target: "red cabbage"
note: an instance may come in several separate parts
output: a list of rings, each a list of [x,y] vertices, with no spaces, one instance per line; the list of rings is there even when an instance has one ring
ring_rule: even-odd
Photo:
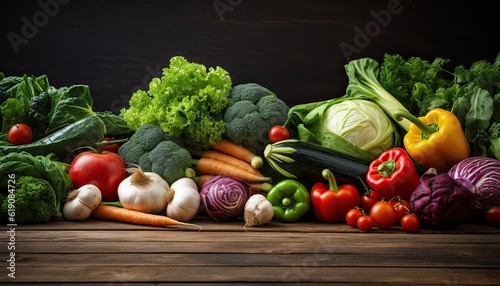
[[[436,169],[430,168],[427,172],[422,175],[418,184],[410,199],[411,210],[417,215],[422,223],[430,227],[441,228],[446,228],[455,226],[463,222],[472,214],[475,204],[475,198],[474,187],[469,181],[461,179],[453,179],[446,173],[437,174]]]
[[[246,202],[252,194],[251,186],[244,181],[233,177],[218,175],[205,182],[202,187],[200,193],[204,208],[207,214],[217,221],[225,221],[233,219],[243,215]]]
[[[500,206],[500,161],[496,159],[488,157],[481,157],[477,156],[475,157],[470,157],[461,161],[453,166],[448,172],[449,176],[455,179],[463,179],[475,186],[476,199],[475,210],[476,213],[481,213],[487,211],[490,206]]]

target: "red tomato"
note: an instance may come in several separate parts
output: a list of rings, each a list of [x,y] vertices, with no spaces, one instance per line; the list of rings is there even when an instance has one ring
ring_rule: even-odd
[[[123,159],[118,154],[104,150],[102,153],[97,153],[90,151],[86,151],[77,155],[70,164],[69,175],[73,182],[73,187],[78,188],[86,184],[94,184],[100,189],[102,196],[102,201],[114,201],[118,200],[118,196],[117,192],[118,186],[127,176],[126,169],[126,165]]]
[[[20,123],[20,124],[13,125],[9,130],[8,133],[8,139],[11,144],[16,145],[21,145],[31,143],[33,139],[33,133],[31,129],[28,125]]]
[[[110,145],[105,145],[101,148],[103,152],[104,151],[107,151],[115,153],[118,153],[118,150],[120,146],[120,144],[108,144]],[[114,138],[106,137],[102,140],[105,141],[111,141],[116,139]]]
[[[370,216],[372,219],[375,226],[381,229],[389,228],[395,224],[396,220],[396,212],[394,208],[389,201],[379,201],[373,205],[370,211]]]
[[[493,206],[487,211],[486,215],[486,219],[488,224],[492,226],[496,226],[496,227],[500,226],[500,206]]]
[[[367,190],[361,197],[361,201],[360,203],[363,210],[367,213],[369,212],[373,205],[377,202],[381,200],[381,196],[379,192],[376,191],[371,189],[367,189]]]
[[[361,209],[357,208],[353,208],[349,210],[346,215],[346,221],[349,226],[356,228],[357,226],[357,222],[359,217],[363,216],[363,212]]]
[[[415,232],[419,229],[420,225],[420,221],[418,217],[414,214],[407,214],[403,216],[401,220],[401,225],[404,231],[409,232]]]
[[[374,225],[371,217],[367,215],[365,215],[358,218],[357,223],[358,228],[363,231],[368,231],[372,229]]]
[[[269,139],[271,143],[275,143],[281,141],[286,140],[290,138],[290,134],[288,130],[288,129],[283,126],[279,125],[275,125],[269,130],[268,135]]]
[[[399,197],[394,197],[394,198],[390,200],[391,205],[393,206],[396,212],[396,221],[399,222],[401,221],[402,217],[409,213],[410,211],[410,207],[411,207],[409,202],[403,199],[402,199],[398,196]]]

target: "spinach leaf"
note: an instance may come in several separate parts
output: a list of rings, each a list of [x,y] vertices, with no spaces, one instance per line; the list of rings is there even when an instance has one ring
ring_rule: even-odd
[[[53,108],[48,115],[49,120],[49,124],[44,134],[51,134],[63,128],[68,125],[88,116],[95,114],[93,110],[93,100],[90,94],[89,86],[85,85],[74,85],[69,87],[62,87],[56,90],[51,91],[52,96]]]

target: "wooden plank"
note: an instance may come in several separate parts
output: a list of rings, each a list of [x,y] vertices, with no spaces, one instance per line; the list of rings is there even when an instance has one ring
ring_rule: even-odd
[[[71,266],[98,266],[107,267],[111,266],[122,267],[154,266],[171,265],[174,261],[176,266],[193,267],[227,266],[256,267],[260,266],[275,267],[279,266],[300,267],[310,264],[316,267],[395,267],[410,268],[415,267],[426,268],[430,267],[443,268],[456,268],[495,269],[500,270],[500,260],[497,255],[487,255],[471,253],[464,253],[457,250],[454,254],[437,250],[431,251],[425,249],[413,254],[411,250],[395,252],[396,251],[374,252],[364,249],[364,251],[315,253],[247,253],[191,252],[187,253],[173,252],[141,253],[117,252],[63,253],[19,253],[16,257],[16,264],[21,268],[47,265],[64,267]]]
[[[379,267],[368,272],[366,267],[317,267],[313,265],[277,267],[241,267],[227,266],[223,267],[211,266],[201,268],[195,267],[176,266],[175,261],[170,264],[155,267],[149,266],[120,267],[114,266],[107,267],[97,266],[68,266],[64,267],[47,265],[34,267],[19,268],[16,273],[16,282],[37,282],[42,281],[50,283],[63,282],[85,282],[114,283],[145,282],[200,283],[215,282],[222,283],[245,282],[268,283],[284,283],[293,284],[319,282],[317,283],[369,283],[384,283],[416,285],[500,285],[500,270],[494,269],[476,269],[418,268]]]
[[[319,233],[330,233],[334,232],[343,233],[359,233],[358,229],[349,227],[346,223],[336,223],[332,224],[320,222],[313,219],[307,219],[292,223],[285,223],[273,221],[266,225],[257,227],[244,228],[244,222],[240,220],[225,222],[217,222],[204,216],[200,216],[191,222],[203,227],[202,232],[214,231],[255,232],[291,232],[308,233],[312,232]],[[63,220],[55,220],[46,224],[18,225],[17,230],[33,230],[56,231],[79,230],[95,230],[99,229],[110,230],[132,230],[136,231],[147,230],[160,230],[161,228],[98,220],[90,219],[89,220],[78,222]],[[418,232],[431,234],[442,233],[450,234],[455,233],[484,233],[500,234],[500,228],[488,226],[483,223],[472,222],[459,225],[454,228],[445,230],[429,229],[424,226]],[[399,225],[395,225],[391,229],[383,230],[374,229],[372,232],[376,233],[380,232],[385,233],[404,233]],[[0,230],[7,227],[0,226]],[[170,230],[176,229],[172,227]]]
[[[16,248],[18,252],[31,253],[65,253],[94,252],[141,252],[145,253],[158,251],[167,252],[200,252],[241,253],[261,253],[265,252],[278,253],[312,253],[316,252],[349,253],[364,252],[371,249],[372,252],[399,251],[418,249],[422,251],[438,251],[443,254],[449,254],[458,251],[462,253],[480,253],[488,256],[497,254],[496,250],[500,249],[500,243],[496,242],[484,243],[468,243],[448,241],[449,242],[434,243],[428,239],[423,241],[387,240],[376,238],[368,243],[363,238],[351,239],[333,239],[317,237],[282,237],[278,239],[264,240],[245,240],[234,238],[214,239],[198,240],[194,239],[160,240],[132,240],[124,241],[104,238],[100,240],[33,241],[27,242],[22,239],[16,240]],[[499,239],[491,236],[490,240]],[[5,253],[8,249],[1,249]]]
[[[152,230],[134,231],[130,230],[116,231],[101,230],[85,231],[28,231],[16,230],[16,236],[17,240],[27,242],[32,241],[41,242],[45,241],[54,242],[72,242],[81,241],[85,242],[120,241],[139,241],[148,242],[159,241],[172,242],[179,241],[183,242],[190,241],[212,241],[216,240],[246,242],[254,242],[259,243],[269,241],[273,242],[277,241],[281,242],[305,239],[312,239],[316,241],[324,241],[332,243],[342,243],[347,242],[352,245],[361,244],[366,244],[367,239],[374,243],[386,243],[391,244],[398,243],[413,244],[428,243],[439,244],[462,243],[487,244],[495,244],[499,243],[498,238],[496,234],[427,234],[387,233],[383,232],[373,233],[313,233],[304,233],[270,232],[208,232],[168,230],[159,229],[161,230]],[[4,236],[0,238],[0,242],[6,242],[8,237]]]

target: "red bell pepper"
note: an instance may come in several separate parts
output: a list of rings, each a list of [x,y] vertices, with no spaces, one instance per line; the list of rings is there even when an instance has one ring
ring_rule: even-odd
[[[320,220],[326,222],[346,222],[346,215],[349,210],[359,205],[360,201],[360,194],[355,186],[348,184],[338,186],[333,174],[329,169],[325,169],[322,173],[323,177],[328,180],[329,184],[325,184],[321,182],[314,184],[311,190],[311,201],[315,215]]]
[[[397,196],[409,202],[411,195],[416,188],[420,178],[415,168],[415,166],[411,158],[403,148],[395,147],[384,152],[370,164],[367,172],[366,179],[367,184],[373,189],[380,193],[385,200],[389,200]]]

